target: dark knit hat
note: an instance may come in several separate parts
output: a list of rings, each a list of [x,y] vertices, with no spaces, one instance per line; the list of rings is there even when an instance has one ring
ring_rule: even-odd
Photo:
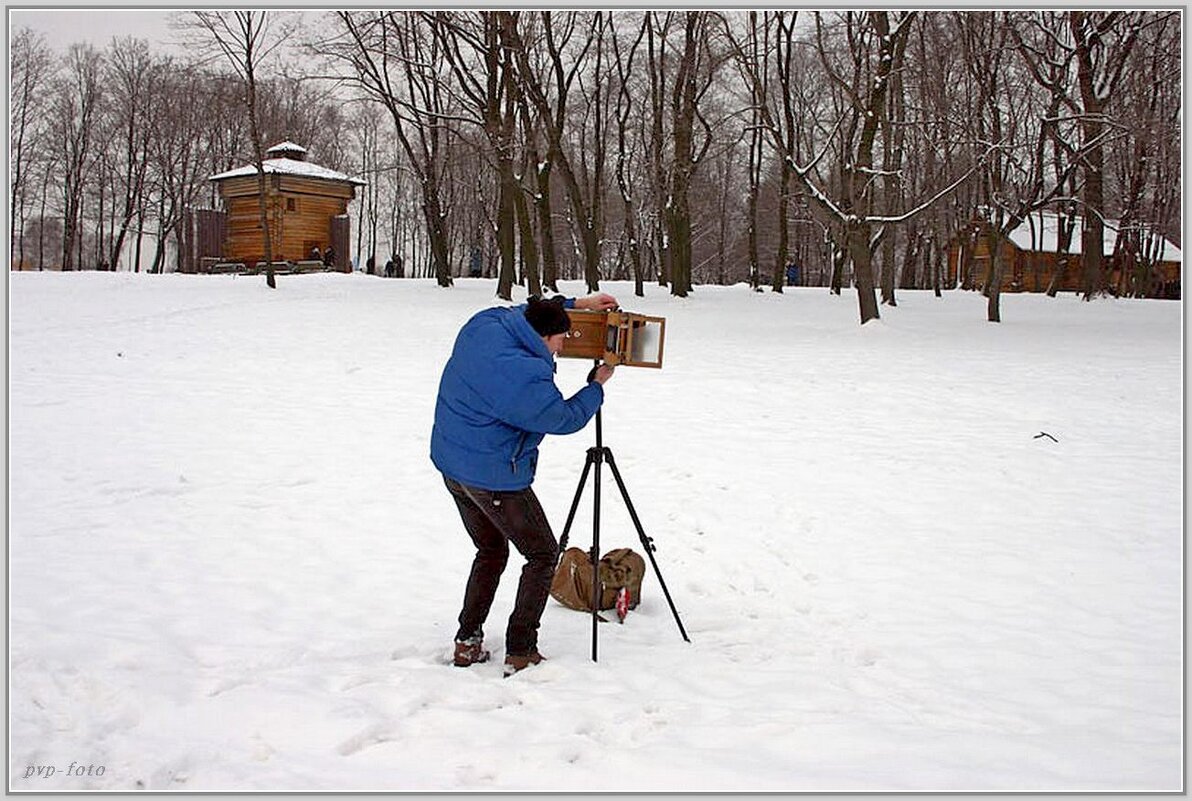
[[[556,296],[548,300],[544,300],[536,297],[529,298],[524,315],[530,324],[539,335],[545,337],[568,332],[571,328],[570,318],[563,306],[564,296]]]

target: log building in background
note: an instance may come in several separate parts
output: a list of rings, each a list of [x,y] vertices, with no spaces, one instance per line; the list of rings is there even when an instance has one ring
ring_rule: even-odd
[[[335,253],[334,269],[350,273],[350,225],[347,209],[348,202],[355,198],[356,187],[366,185],[364,181],[307,161],[305,148],[292,142],[283,142],[268,149],[263,164],[266,182],[266,209],[269,216],[273,262],[296,262],[310,260],[315,247],[322,254],[331,246]],[[209,180],[216,183],[224,208],[222,213],[197,215],[194,252],[199,270],[209,269],[214,261],[243,263],[250,270],[265,257],[259,207],[259,184],[256,166],[249,165],[212,176]]]
[[[1061,216],[1053,212],[1036,212],[1031,214],[1001,241],[1002,292],[1047,292],[1054,277],[1057,291],[1081,291],[1083,287],[1082,264],[1082,222],[1079,214],[1072,219],[1067,247],[1059,248]],[[1118,239],[1122,236],[1120,220],[1105,219],[1103,249],[1108,277],[1107,287],[1116,293],[1135,296],[1177,299],[1181,298],[1182,254],[1178,247],[1146,226],[1134,226],[1123,241],[1131,247],[1119,247]],[[983,290],[995,236],[993,226],[987,221],[977,219],[953,239],[949,246],[946,285]]]

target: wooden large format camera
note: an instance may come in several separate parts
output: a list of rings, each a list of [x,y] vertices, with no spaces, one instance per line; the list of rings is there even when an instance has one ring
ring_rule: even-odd
[[[665,318],[620,311],[593,311],[569,309],[571,328],[560,355],[564,357],[603,360],[606,364],[658,368],[662,367],[665,332]]]

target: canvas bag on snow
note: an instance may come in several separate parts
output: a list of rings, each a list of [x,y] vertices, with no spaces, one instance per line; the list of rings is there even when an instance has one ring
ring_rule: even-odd
[[[601,585],[600,610],[613,609],[616,605],[618,593],[623,588],[627,589],[629,598],[628,609],[636,608],[640,600],[641,587],[645,572],[645,562],[642,556],[628,548],[619,548],[606,553],[599,561],[598,572]],[[567,607],[579,611],[592,611],[592,565],[588,552],[576,547],[571,547],[564,552],[552,581],[550,593],[555,600]]]

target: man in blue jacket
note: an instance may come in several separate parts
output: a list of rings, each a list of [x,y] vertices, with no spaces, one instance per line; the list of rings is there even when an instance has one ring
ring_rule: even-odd
[[[539,445],[546,434],[569,434],[583,429],[599,408],[604,398],[604,383],[613,375],[613,366],[600,365],[585,387],[566,400],[554,383],[555,360],[571,327],[566,308],[605,310],[617,308],[616,300],[603,292],[578,299],[531,300],[517,307],[495,307],[477,313],[461,328],[441,378],[431,439],[431,455],[457,505],[465,527],[477,550],[468,580],[455,643],[454,665],[464,667],[489,660],[490,653],[483,648],[483,628],[508,558],[510,541],[526,560],[506,632],[506,676],[544,660],[537,647],[537,633],[556,564],[558,544],[531,486],[535,473]]]

